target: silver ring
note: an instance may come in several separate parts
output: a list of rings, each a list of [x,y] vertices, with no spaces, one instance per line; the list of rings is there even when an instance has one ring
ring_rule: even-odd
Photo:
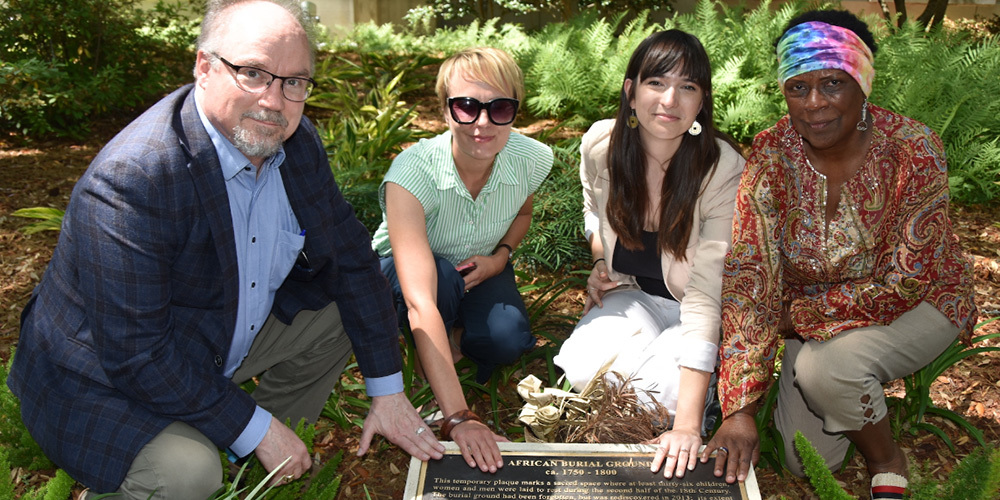
[[[419,435],[426,430],[425,429],[424,427],[420,427],[416,429],[415,433],[418,435]]]
[[[726,448],[727,447],[721,446],[717,448],[717,452],[720,451],[728,454],[729,452],[730,451]]]
[[[689,449],[680,449],[679,452],[681,453],[685,453],[689,452]]]

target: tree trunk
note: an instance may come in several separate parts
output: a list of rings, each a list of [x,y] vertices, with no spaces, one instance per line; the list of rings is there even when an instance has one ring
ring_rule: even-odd
[[[928,0],[927,6],[922,14],[916,20],[927,30],[934,28],[942,22],[945,16],[948,3],[948,0]]]
[[[898,17],[897,18],[897,26],[902,27],[905,22],[908,18],[906,9],[905,0],[894,0],[894,3]],[[947,0],[944,1],[947,2]]]
[[[888,9],[886,2],[886,0],[878,0],[878,2],[887,25],[892,32],[893,20],[892,15]]]

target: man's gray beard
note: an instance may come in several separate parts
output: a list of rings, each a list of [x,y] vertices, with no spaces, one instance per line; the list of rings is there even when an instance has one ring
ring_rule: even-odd
[[[256,112],[249,111],[243,114],[244,117],[273,122],[281,124],[281,130],[270,134],[264,134],[239,125],[235,126],[233,130],[234,144],[237,149],[249,158],[268,158],[280,150],[284,141],[282,135],[283,131],[287,126],[287,120],[278,112],[268,112],[263,110]]]

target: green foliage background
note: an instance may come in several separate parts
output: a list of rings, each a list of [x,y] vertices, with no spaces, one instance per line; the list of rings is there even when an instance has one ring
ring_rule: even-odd
[[[181,14],[184,10],[179,4],[171,5],[162,2],[150,11],[139,10],[137,0],[6,0],[0,3],[0,115],[0,130],[13,130],[31,136],[53,135],[81,136],[87,132],[89,121],[111,112],[129,110],[189,79],[193,61],[189,53],[196,33]]]
[[[716,126],[748,148],[756,134],[775,123],[787,110],[777,83],[774,43],[791,17],[820,4],[799,0],[773,5],[767,0],[754,9],[701,0],[692,13],[673,16],[661,23],[651,22],[646,12],[624,13],[608,18],[586,13],[563,23],[551,23],[531,34],[516,24],[499,24],[498,19],[471,22],[467,27],[427,31],[419,25],[403,26],[360,24],[348,36],[330,43],[331,50],[415,59],[432,57],[434,62],[463,47],[482,45],[502,48],[516,57],[525,74],[528,94],[524,109],[537,119],[555,119],[563,129],[582,131],[597,120],[614,116],[624,69],[634,47],[654,30],[677,28],[693,33],[702,41],[713,63],[713,86]],[[881,48],[876,55],[876,78],[871,102],[924,122],[940,135],[946,146],[953,200],[964,203],[979,203],[996,199],[1000,193],[1000,98],[1000,45],[995,36],[940,30],[924,33],[913,23],[893,32],[876,16],[866,18]],[[578,181],[574,172],[578,163],[577,144],[544,139],[557,150],[557,165],[537,196],[533,226],[519,255],[527,268],[555,270],[585,264],[588,253],[583,246]],[[375,185],[387,167],[392,154],[345,169],[334,165],[336,176],[348,179],[345,192],[353,195],[363,219],[378,211]],[[369,184],[355,184],[357,168],[374,181]],[[375,84],[370,92],[377,93],[381,87]],[[338,150],[331,139],[331,151]],[[405,100],[408,92],[398,94]]]

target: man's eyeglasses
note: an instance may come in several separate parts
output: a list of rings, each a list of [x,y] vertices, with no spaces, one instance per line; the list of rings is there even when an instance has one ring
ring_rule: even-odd
[[[264,70],[255,67],[235,65],[223,58],[217,54],[212,54],[234,71],[236,84],[241,89],[250,93],[261,93],[267,90],[274,80],[281,80],[281,93],[287,100],[295,102],[302,102],[307,99],[316,83],[313,79],[306,77],[291,77],[279,76]]]
[[[519,100],[511,98],[496,98],[484,103],[472,97],[451,97],[446,100],[451,116],[455,121],[461,124],[470,124],[478,121],[482,109],[486,110],[489,121],[496,125],[507,125],[514,121],[519,105]]]

